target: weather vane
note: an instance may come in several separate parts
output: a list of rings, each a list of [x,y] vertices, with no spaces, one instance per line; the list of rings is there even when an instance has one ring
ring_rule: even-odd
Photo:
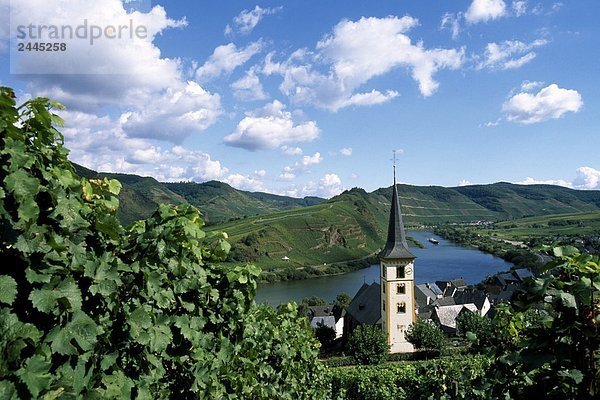
[[[396,150],[393,150],[393,167],[394,183],[396,182]]]

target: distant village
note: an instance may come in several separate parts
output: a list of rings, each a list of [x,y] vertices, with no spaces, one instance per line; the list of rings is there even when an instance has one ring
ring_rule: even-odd
[[[495,306],[501,303],[508,302],[523,280],[534,275],[529,269],[516,269],[509,272],[499,273],[487,279],[480,285],[469,285],[461,278],[427,283],[415,285],[415,313],[419,318],[429,320],[438,324],[447,335],[452,336],[456,334],[456,318],[463,313],[472,312],[484,317],[489,317],[493,316]],[[370,284],[363,284],[346,308],[342,308],[333,304],[318,306],[309,306],[307,315],[311,328],[315,329],[322,325],[328,327],[336,331],[336,339],[346,340],[355,328],[362,325],[382,325],[381,300],[381,287],[380,283],[375,282]]]

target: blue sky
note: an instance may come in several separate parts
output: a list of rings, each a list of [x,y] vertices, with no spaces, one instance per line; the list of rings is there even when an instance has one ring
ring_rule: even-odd
[[[459,0],[455,1],[245,1],[209,2],[176,1],[92,2],[82,0],[14,1],[0,0],[0,84],[16,88],[20,99],[46,95],[66,105],[64,134],[73,161],[97,170],[154,176],[161,181],[221,180],[241,189],[297,196],[315,195],[329,197],[357,185],[370,191],[391,184],[391,150],[398,150],[398,180],[410,184],[451,186],[502,181],[521,183],[550,183],[581,189],[600,189],[598,113],[600,97],[598,66],[600,56],[598,16],[600,3],[592,0],[566,1]],[[16,27],[20,24],[76,26],[85,20],[102,27],[129,21],[145,27],[149,35],[129,40],[99,39],[93,46],[81,39],[66,40],[69,50],[61,54],[8,51],[17,44]]]

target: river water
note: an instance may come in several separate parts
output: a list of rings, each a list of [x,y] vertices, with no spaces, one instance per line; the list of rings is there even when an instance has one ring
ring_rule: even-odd
[[[475,284],[487,277],[501,271],[507,271],[513,265],[501,259],[472,248],[461,247],[429,232],[421,231],[411,231],[406,233],[423,244],[425,248],[411,248],[411,252],[416,256],[415,265],[415,280],[417,284],[457,278],[462,278],[469,284]],[[305,280],[280,282],[259,285],[255,300],[259,303],[267,303],[273,305],[294,301],[299,302],[305,297],[318,296],[329,302],[334,300],[338,293],[346,292],[353,297],[363,283],[379,282],[379,265],[373,265],[367,268],[341,275],[314,278]],[[432,237],[439,241],[439,245],[434,245],[427,240]]]

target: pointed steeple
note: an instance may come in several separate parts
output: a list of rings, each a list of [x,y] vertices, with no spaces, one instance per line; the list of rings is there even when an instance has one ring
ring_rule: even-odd
[[[394,179],[393,190],[388,229],[388,233],[386,245],[379,255],[379,259],[413,259],[416,257],[409,251],[404,228],[396,181],[396,169],[395,156],[394,159]]]

